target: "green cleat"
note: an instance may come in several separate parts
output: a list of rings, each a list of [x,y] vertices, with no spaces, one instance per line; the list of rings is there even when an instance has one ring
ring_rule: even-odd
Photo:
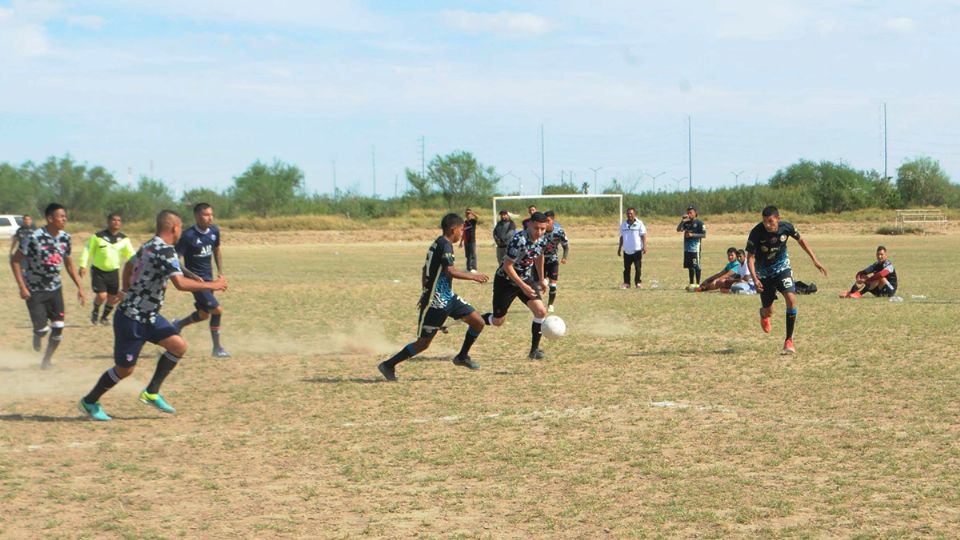
[[[81,398],[78,405],[79,408],[84,415],[88,416],[92,419],[98,421],[110,421],[112,418],[104,412],[99,402],[92,404],[88,404]]]
[[[172,414],[176,412],[175,408],[166,403],[165,401],[159,393],[155,394],[150,394],[144,389],[139,396],[140,401],[157,409],[168,414]]]

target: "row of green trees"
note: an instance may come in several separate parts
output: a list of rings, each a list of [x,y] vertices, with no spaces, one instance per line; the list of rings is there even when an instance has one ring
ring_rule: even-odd
[[[492,196],[503,193],[499,186],[500,176],[493,167],[482,165],[469,151],[434,157],[424,173],[407,169],[406,176],[410,189],[400,197],[385,199],[363,196],[350,191],[331,194],[307,193],[303,172],[296,166],[279,161],[268,163],[256,161],[234,179],[232,185],[222,192],[204,188],[188,190],[178,199],[165,181],[142,176],[135,185],[121,185],[106,168],[79,163],[69,156],[49,158],[41,163],[28,162],[18,166],[0,162],[0,213],[36,213],[52,200],[66,205],[74,219],[98,221],[108,212],[119,211],[130,221],[148,220],[160,208],[179,208],[186,211],[200,200],[212,204],[220,217],[295,215],[303,214],[344,215],[356,218],[400,216],[414,209],[459,208],[466,206],[487,207]],[[866,208],[891,208],[929,206],[960,208],[960,187],[952,183],[937,161],[926,156],[902,163],[894,178],[884,178],[873,170],[857,170],[844,163],[802,160],[776,172],[765,184],[683,192],[656,192],[626,193],[625,203],[638,209],[642,215],[673,215],[693,202],[705,213],[753,212],[770,203],[798,213],[842,212]],[[602,201],[564,200],[552,205],[562,212],[587,215],[612,210]],[[546,186],[545,194],[582,193],[586,188],[568,182]],[[625,193],[621,183],[615,178],[603,192]]]

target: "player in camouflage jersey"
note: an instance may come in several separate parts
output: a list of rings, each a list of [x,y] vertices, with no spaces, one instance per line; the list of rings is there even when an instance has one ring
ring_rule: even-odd
[[[124,266],[122,281],[124,297],[113,320],[114,334],[114,366],[103,373],[94,387],[79,403],[80,410],[94,420],[105,421],[112,419],[103,410],[99,402],[100,397],[123,379],[133,373],[140,353],[145,342],[155,343],[166,350],[159,357],[155,372],[148,385],[139,395],[140,401],[166,413],[174,413],[175,409],[167,403],[159,393],[162,383],[186,352],[187,345],[176,328],[159,313],[164,301],[167,280],[171,281],[178,290],[189,292],[212,290],[225,290],[227,285],[223,275],[212,281],[195,280],[184,276],[174,246],[182,233],[182,220],[175,211],[163,210],[156,216],[156,235],[142,246]]]
[[[442,235],[435,240],[428,250],[425,263],[422,270],[422,281],[423,291],[419,302],[418,339],[407,345],[394,356],[378,365],[378,370],[389,381],[396,381],[395,367],[401,362],[426,350],[448,317],[465,322],[469,326],[460,351],[451,361],[456,365],[476,370],[481,367],[469,357],[469,351],[484,327],[484,322],[474,308],[452,290],[452,279],[463,279],[485,284],[489,277],[481,273],[461,271],[455,268],[453,244],[460,241],[464,227],[464,218],[450,212],[441,221]]]
[[[796,353],[792,338],[798,310],[798,304],[791,266],[787,251],[787,242],[790,237],[794,238],[811,259],[817,269],[826,277],[828,271],[819,261],[809,245],[792,224],[781,220],[778,209],[772,205],[762,210],[762,221],[753,228],[749,235],[746,247],[747,261],[751,275],[755,276],[756,291],[760,294],[762,306],[760,312],[762,330],[768,334],[771,330],[771,308],[778,291],[782,293],[786,302],[786,336],[782,354],[791,354]]]
[[[47,225],[23,236],[18,251],[12,256],[10,264],[20,291],[21,298],[25,300],[34,327],[33,348],[38,352],[42,346],[42,339],[49,331],[50,337],[40,368],[46,369],[52,366],[51,358],[61,342],[64,327],[65,311],[60,270],[65,265],[69,275],[78,288],[77,296],[82,306],[85,300],[76,266],[71,255],[71,237],[63,230],[67,221],[66,210],[61,204],[50,203],[45,210]]]
[[[557,293],[559,270],[559,264],[566,264],[569,250],[568,239],[563,228],[555,220],[555,212],[551,210],[544,213],[547,218],[547,228],[544,237],[544,277],[549,279],[548,312],[554,312],[554,304]],[[557,251],[561,246],[563,251],[562,258]]]
[[[534,212],[529,219],[525,228],[517,232],[508,244],[507,253],[494,278],[493,297],[493,311],[482,316],[487,325],[499,326],[503,324],[510,306],[515,298],[519,298],[533,314],[531,347],[528,357],[532,359],[542,359],[546,356],[539,348],[541,337],[541,327],[547,311],[542,300],[541,293],[545,288],[543,251],[545,246],[543,236],[546,230],[548,220],[543,213]]]

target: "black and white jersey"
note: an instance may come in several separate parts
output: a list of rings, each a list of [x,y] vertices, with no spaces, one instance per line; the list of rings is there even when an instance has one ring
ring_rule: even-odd
[[[447,272],[447,268],[454,266],[454,252],[453,245],[443,236],[439,236],[428,249],[421,275],[422,285],[422,292],[420,305],[434,308],[443,309],[447,307],[451,299],[455,296],[452,290],[452,280]]]
[[[544,252],[545,262],[559,262],[559,249],[562,245],[563,251],[563,257],[566,258],[568,247],[568,240],[564,230],[558,223],[554,223],[553,231],[546,232],[543,236],[544,246]]]
[[[787,242],[790,237],[800,241],[800,234],[790,222],[780,221],[777,230],[773,232],[768,232],[762,222],[756,225],[749,234],[745,252],[755,254],[755,262],[756,278],[763,279],[774,276],[791,268],[787,248]]]
[[[119,310],[131,319],[145,323],[154,323],[163,304],[167,279],[182,273],[177,253],[174,246],[167,244],[160,238],[156,236],[141,246],[130,262],[134,265],[129,288]]]
[[[545,235],[535,241],[531,239],[528,231],[525,229],[516,233],[508,244],[504,261],[508,259],[512,261],[515,269],[520,278],[525,280],[530,277],[537,259],[543,254],[545,245]],[[502,263],[497,271],[497,275],[510,280]]]
[[[32,292],[55,291],[61,288],[62,284],[60,273],[65,258],[71,256],[71,239],[69,234],[62,230],[55,236],[51,235],[46,227],[42,227],[23,237],[20,243],[19,251],[23,254],[22,273],[27,288]]]

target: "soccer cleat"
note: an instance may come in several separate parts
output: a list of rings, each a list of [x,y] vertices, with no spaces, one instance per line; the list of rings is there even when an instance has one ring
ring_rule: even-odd
[[[53,366],[52,362],[48,359],[46,359],[46,358],[42,360],[40,368],[43,370],[51,369]]]
[[[139,396],[139,400],[143,403],[150,405],[159,410],[166,413],[171,414],[176,412],[175,408],[166,403],[165,401],[159,393],[151,394],[144,389]]]
[[[110,323],[110,321],[106,318],[101,318],[99,322],[100,325],[104,326],[108,326]]]
[[[32,344],[34,351],[39,352],[42,346],[42,335],[34,333],[33,338]]]
[[[452,364],[459,366],[466,367],[471,370],[480,370],[480,365],[476,362],[471,359],[469,355],[461,355],[457,354],[452,360]]]
[[[385,360],[378,365],[378,369],[383,376],[387,381],[394,382],[398,381],[395,371],[395,367],[388,365]]]
[[[534,349],[529,352],[528,358],[532,360],[540,360],[545,358],[545,354],[542,350],[538,349]]]
[[[112,418],[104,412],[99,402],[92,404],[88,404],[81,398],[78,404],[78,407],[83,414],[94,420],[101,421],[110,421]]]
[[[223,348],[219,347],[213,349],[211,355],[215,358],[229,358],[231,357],[230,353]]]
[[[796,353],[796,350],[794,346],[791,338],[787,338],[784,343],[784,347],[780,354],[786,355],[790,355]]]
[[[553,305],[552,304],[548,306],[548,312],[552,313],[555,312],[555,309]]]
[[[772,329],[771,320],[770,316],[764,317],[761,310],[760,321],[761,329],[766,333],[770,333]]]
[[[860,292],[858,291],[854,291],[848,295],[848,298],[855,298],[853,299],[861,298],[862,296]]]
[[[95,311],[91,313],[91,324],[96,325],[98,322],[98,313]]]

